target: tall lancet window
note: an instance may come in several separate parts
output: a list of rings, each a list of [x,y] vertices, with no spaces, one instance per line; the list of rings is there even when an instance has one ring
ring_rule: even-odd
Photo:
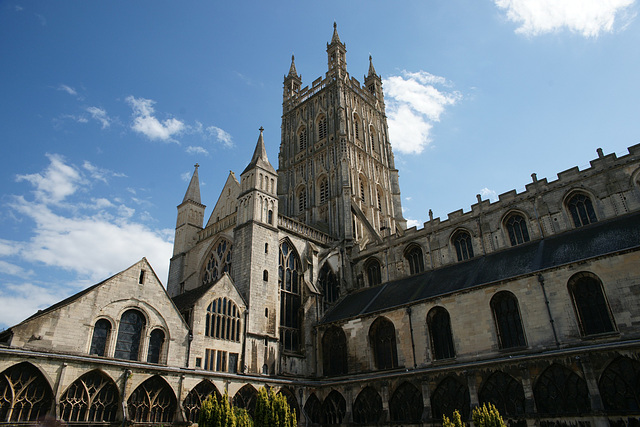
[[[280,316],[280,340],[285,351],[298,351],[300,343],[301,327],[300,321],[302,273],[300,260],[292,244],[288,241],[284,241],[280,246],[279,265],[279,278],[281,309]]]

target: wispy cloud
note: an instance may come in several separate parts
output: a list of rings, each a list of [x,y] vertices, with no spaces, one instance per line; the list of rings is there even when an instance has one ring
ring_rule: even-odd
[[[586,37],[597,37],[603,32],[613,32],[616,17],[623,21],[629,21],[635,17],[635,13],[630,11],[630,6],[634,4],[636,0],[494,0],[496,6],[505,11],[507,19],[520,25],[515,32],[529,36],[534,36],[566,29]]]
[[[403,71],[400,76],[391,76],[383,81],[386,91],[387,108],[389,132],[394,150],[406,154],[420,154],[430,142],[430,133],[434,122],[438,122],[446,107],[453,105],[463,97],[460,93],[450,89],[447,81],[442,77],[436,76],[424,71],[414,72]]]
[[[198,146],[188,146],[186,150],[187,153],[191,154],[195,154],[208,155],[209,153],[204,147]]]
[[[69,86],[64,84],[60,84],[57,89],[58,90],[63,91],[73,96],[78,96],[78,95],[77,91],[73,88]]]
[[[67,164],[62,156],[55,154],[46,154],[50,161],[49,166],[43,171],[39,173],[21,175],[17,175],[16,179],[18,182],[22,181],[26,181],[32,184],[34,188],[35,199],[39,202],[47,204],[56,204],[75,192],[80,184],[84,182],[83,178],[76,168]]]
[[[231,135],[226,131],[216,126],[205,126],[200,122],[196,121],[195,125],[190,127],[189,132],[201,135],[203,139],[208,140],[212,139],[216,142],[220,143],[226,148],[230,148],[234,147],[233,139]]]
[[[181,121],[173,117],[160,121],[154,116],[155,110],[153,107],[155,101],[148,99],[140,98],[136,98],[132,96],[128,96],[125,101],[133,108],[133,121],[131,128],[135,131],[142,134],[152,140],[159,140],[167,142],[176,142],[173,137],[179,135],[185,128],[185,124]]]
[[[94,119],[101,123],[102,129],[109,127],[111,123],[111,120],[105,110],[98,107],[92,106],[85,109],[92,117]]]
[[[108,183],[108,178],[113,177],[126,177],[125,173],[120,173],[112,171],[108,169],[99,167],[95,165],[88,161],[84,161],[82,166],[90,175],[92,179],[103,181],[101,182]]]
[[[494,190],[489,189],[485,187],[481,189],[479,193],[485,200],[488,199],[493,202],[497,201],[498,197],[496,191]]]

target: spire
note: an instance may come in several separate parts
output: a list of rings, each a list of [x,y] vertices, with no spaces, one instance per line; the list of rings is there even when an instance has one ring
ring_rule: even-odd
[[[294,59],[294,55],[292,55],[291,62],[291,64],[289,72],[288,77],[298,77],[297,71],[295,65]]]
[[[331,44],[336,43],[341,43],[337,30],[337,24],[334,20],[333,28],[334,27],[333,35],[332,37]]]
[[[369,66],[368,77],[376,76],[377,75],[374,67],[372,61],[372,57],[370,54],[369,59],[370,62]]]
[[[260,127],[260,133],[254,152],[252,159],[250,163],[245,169],[242,173],[243,174],[252,169],[258,166],[274,174],[276,174],[275,170],[268,160],[265,146],[263,136],[263,127]]]
[[[198,172],[199,164],[194,164],[195,170],[192,177],[185,195],[183,201],[183,203],[187,201],[192,201],[201,204],[201,200],[200,193]]]

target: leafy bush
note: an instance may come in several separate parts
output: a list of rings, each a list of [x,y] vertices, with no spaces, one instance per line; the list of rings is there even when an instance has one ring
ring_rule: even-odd
[[[292,413],[285,396],[281,394],[276,394],[274,389],[267,389],[263,387],[259,390],[256,406],[254,422],[257,426],[274,427],[297,427],[296,413]]]
[[[453,421],[452,419],[451,421],[447,416],[443,414],[443,427],[464,427],[464,423],[461,421],[461,417],[459,411],[455,410],[452,416]]]
[[[477,407],[473,409],[472,418],[476,427],[507,427],[503,419],[494,405],[490,403],[486,403],[481,407]]]

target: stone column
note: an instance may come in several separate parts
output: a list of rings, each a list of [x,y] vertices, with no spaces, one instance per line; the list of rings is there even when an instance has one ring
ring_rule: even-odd
[[[423,410],[422,419],[423,422],[429,422],[432,417],[432,412],[430,398],[430,391],[429,382],[427,377],[423,377],[421,380],[422,395],[424,408]]]
[[[520,368],[522,384],[525,398],[525,415],[531,415],[537,412],[535,405],[534,395],[532,387],[530,371],[528,365],[523,364],[518,367]],[[533,427],[536,425],[534,420],[530,418],[527,418],[527,427]]]
[[[389,422],[390,418],[389,411],[389,381],[383,381],[380,388],[380,392],[382,400],[382,416],[380,422],[383,424]]]

